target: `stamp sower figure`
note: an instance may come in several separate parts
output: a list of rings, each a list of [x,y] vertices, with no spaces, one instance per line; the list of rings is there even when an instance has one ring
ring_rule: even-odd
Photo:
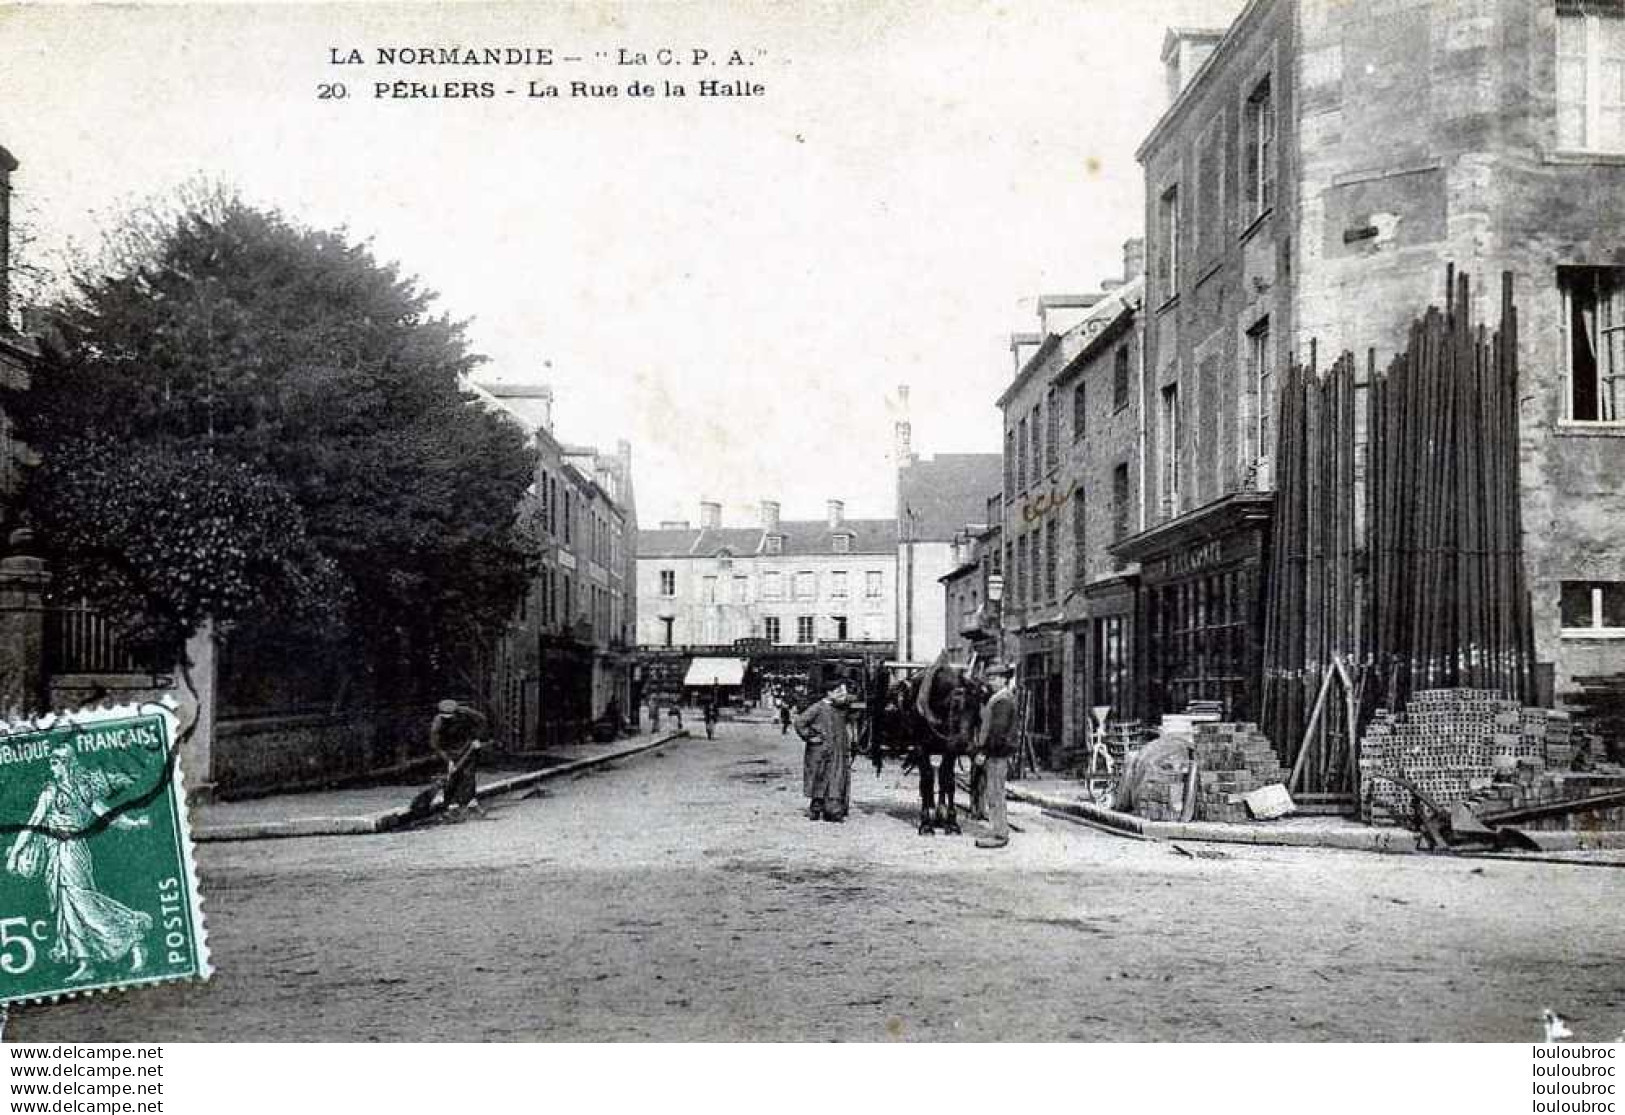
[[[6,870],[21,876],[41,875],[55,919],[55,939],[49,954],[54,961],[77,965],[67,980],[81,983],[94,977],[94,964],[122,962],[128,956],[132,972],[145,967],[144,939],[152,924],[151,914],[126,907],[97,889],[88,839],[79,834],[109,810],[105,799],[131,783],[127,776],[82,769],[71,746],[53,749],[49,762],[51,777],[41,792],[28,823],[60,832],[60,837],[26,829],[15,838],[7,857]],[[109,821],[109,828],[132,829],[148,827],[149,819],[122,814]]]
[[[999,686],[984,706],[977,745],[976,763],[984,767],[985,773],[982,806],[989,820],[990,834],[975,840],[978,848],[1001,848],[1009,843],[1009,829],[1006,810],[1005,783],[1009,757],[1015,746],[1015,719],[1014,670],[1008,664],[998,664],[988,671],[988,679]]]
[[[485,723],[485,717],[477,710],[448,698],[439,702],[437,714],[430,728],[430,746],[447,765],[443,799],[448,811],[454,812],[471,805],[483,815],[483,810],[477,799],[477,754],[480,747],[478,736]]]
[[[807,744],[804,759],[804,794],[810,799],[808,814],[810,820],[844,821],[849,807],[850,788],[848,712],[853,698],[843,683],[826,697],[810,706],[794,719],[794,726]]]

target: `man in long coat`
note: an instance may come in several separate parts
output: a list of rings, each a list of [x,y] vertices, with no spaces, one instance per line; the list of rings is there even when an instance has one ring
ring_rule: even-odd
[[[804,793],[809,799],[809,820],[844,821],[850,804],[850,738],[848,726],[848,712],[852,699],[844,684],[826,697],[810,706],[795,718],[794,726],[807,745],[804,758]]]

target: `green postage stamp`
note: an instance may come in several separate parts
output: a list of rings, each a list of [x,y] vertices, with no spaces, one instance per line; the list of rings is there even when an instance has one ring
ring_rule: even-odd
[[[174,704],[168,702],[90,710],[0,726],[0,844],[5,850],[4,872],[0,874],[0,1002],[16,1002],[209,975],[209,963],[177,755]]]

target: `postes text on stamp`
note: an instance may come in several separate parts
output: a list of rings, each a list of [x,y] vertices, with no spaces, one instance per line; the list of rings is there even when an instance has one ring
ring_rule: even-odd
[[[176,719],[167,702],[83,712],[5,726],[0,733],[0,845],[6,856],[0,879],[0,1003],[192,978],[207,978],[209,965],[183,790],[176,760]]]

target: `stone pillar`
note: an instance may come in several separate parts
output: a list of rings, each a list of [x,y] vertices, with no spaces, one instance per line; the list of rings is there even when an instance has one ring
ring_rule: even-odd
[[[48,706],[45,667],[45,594],[51,578],[42,559],[21,551],[29,541],[24,531],[17,531],[10,537],[12,552],[0,561],[0,708],[8,712],[43,712]]]
[[[197,701],[195,709],[189,705],[190,696],[182,685],[178,694],[182,703],[179,713],[181,725],[187,723],[195,712],[197,718],[194,733],[179,755],[187,798],[193,801],[209,801],[212,797],[215,785],[214,740],[217,705],[217,638],[213,621],[206,621],[188,641],[184,651]]]

